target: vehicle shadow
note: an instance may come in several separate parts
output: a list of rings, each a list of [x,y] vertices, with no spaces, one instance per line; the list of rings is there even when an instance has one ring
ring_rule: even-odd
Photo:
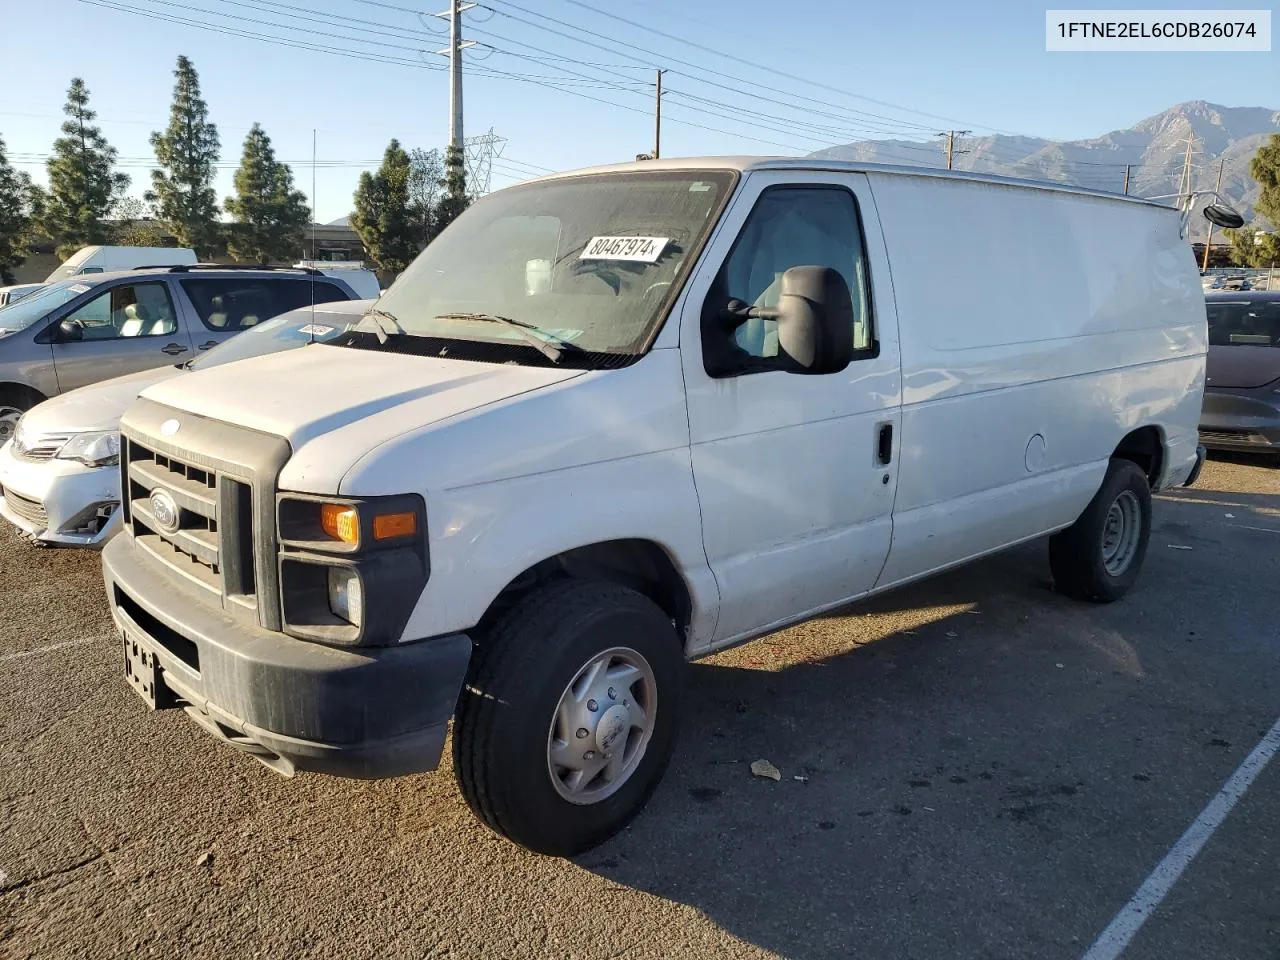
[[[1245,466],[1263,467],[1270,468],[1280,467],[1280,452],[1274,451],[1260,452],[1212,450],[1207,454],[1210,461],[1218,461]]]
[[[1007,805],[1006,758],[1020,750],[1020,736],[1000,717],[1014,706],[988,677],[1009,674],[1009,660],[1039,657],[1026,633],[1033,606],[1061,607],[1069,624],[1078,620],[1068,603],[1052,594],[1043,544],[1034,544],[840,611],[692,666],[688,679],[684,731],[673,767],[645,814],[617,839],[578,860],[580,865],[620,883],[694,906],[740,939],[791,958],[930,955],[885,943],[887,923],[912,924],[911,914],[959,883],[985,883],[983,859],[959,854],[976,832],[956,821],[978,816],[995,819]],[[750,764],[766,758],[782,772],[780,782],[752,776]],[[935,943],[934,957],[957,952]],[[974,803],[996,805],[982,813],[968,809]],[[958,858],[940,873],[938,859]],[[824,656],[835,642],[844,649]]]
[[[1147,657],[1186,672],[1190,648],[1171,644],[1172,631],[1195,615],[1198,565],[1184,553],[1157,549],[1154,536],[1142,582],[1125,602],[1104,607],[1074,602],[1053,593],[1044,543],[1038,541],[848,608],[693,665],[688,678],[682,739],[668,776],[645,813],[617,838],[577,860],[580,866],[622,884],[692,906],[743,941],[797,960],[833,957],[1078,956],[1106,922],[1114,902],[1091,892],[1101,859],[1111,855],[1127,866],[1135,855],[1116,852],[1138,828],[1116,823],[1151,757],[1122,709],[1149,689]],[[1159,704],[1149,708],[1181,736],[1204,715]],[[1174,502],[1157,505],[1156,526],[1185,523],[1206,508]],[[751,762],[765,758],[780,770],[780,781],[752,776]]]

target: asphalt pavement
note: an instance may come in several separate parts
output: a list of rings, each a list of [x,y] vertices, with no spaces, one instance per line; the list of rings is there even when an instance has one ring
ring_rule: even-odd
[[[434,774],[368,784],[303,774],[289,781],[207,737],[176,710],[151,715],[123,681],[95,554],[26,546],[6,526],[0,540],[0,957],[577,958],[1081,958],[1280,716],[1280,466],[1238,458],[1210,461],[1196,487],[1159,496],[1149,554],[1139,585],[1122,603],[1085,606],[1052,593],[1043,542],[1026,546],[724,653],[689,668],[688,713],[675,761],[647,811],[618,838],[573,861],[533,856],[491,835],[468,814],[446,764]],[[1280,958],[1280,759],[1263,769],[1122,954],[1135,960]],[[778,766],[781,782],[751,776],[756,758]]]

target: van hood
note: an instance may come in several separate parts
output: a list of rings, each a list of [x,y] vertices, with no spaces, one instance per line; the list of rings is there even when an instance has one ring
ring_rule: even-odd
[[[1280,378],[1280,347],[1256,345],[1210,345],[1206,365],[1206,389],[1250,389],[1263,386]]]
[[[319,344],[185,373],[182,377],[150,387],[143,394],[147,399],[198,415],[286,438],[295,452],[318,436],[341,432],[352,461],[391,438],[474,409],[581,375],[584,371],[434,358]]]
[[[39,403],[23,415],[23,430],[29,435],[116,430],[126,408],[149,386],[179,376],[183,371],[174,365],[141,371],[76,389]]]

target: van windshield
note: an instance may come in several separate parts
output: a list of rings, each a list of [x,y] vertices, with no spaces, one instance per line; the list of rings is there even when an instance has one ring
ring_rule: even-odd
[[[715,222],[735,179],[730,171],[676,171],[585,176],[516,186],[482,198],[418,256],[341,346],[535,363],[547,362],[530,341],[530,336],[562,349],[564,363],[607,364],[606,354],[634,356],[643,348],[681,284],[701,244]]]
[[[0,335],[24,330],[60,306],[92,288],[92,281],[79,280],[67,281],[52,284],[16,302],[0,308]]]

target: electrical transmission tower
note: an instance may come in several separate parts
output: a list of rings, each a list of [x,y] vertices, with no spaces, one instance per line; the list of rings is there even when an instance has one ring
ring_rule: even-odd
[[[466,181],[468,194],[473,200],[488,193],[491,187],[492,165],[494,159],[500,158],[508,138],[495,135],[492,126],[486,134],[465,138]]]

